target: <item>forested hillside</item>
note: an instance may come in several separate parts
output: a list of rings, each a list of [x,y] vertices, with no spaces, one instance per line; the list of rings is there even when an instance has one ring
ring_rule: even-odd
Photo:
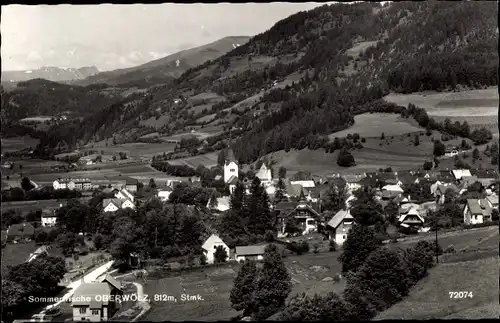
[[[496,2],[477,2],[427,1],[423,2],[395,2],[383,6],[378,3],[334,4],[295,14],[279,22],[269,30],[254,37],[250,41],[219,58],[188,70],[171,85],[152,87],[143,102],[134,106],[121,121],[128,126],[155,113],[173,117],[163,127],[170,131],[194,124],[202,116],[211,114],[227,128],[240,126],[246,133],[234,142],[235,155],[243,162],[250,162],[270,152],[285,149],[309,147],[313,150],[325,146],[326,135],[353,125],[354,115],[369,111],[400,111],[397,107],[379,100],[390,92],[408,92],[424,90],[450,90],[459,85],[463,88],[474,88],[497,85],[498,54],[497,7]],[[197,113],[185,99],[181,105],[172,104],[172,99],[209,92],[218,94],[223,100]],[[112,122],[103,115],[96,115],[73,127],[82,127],[66,133],[79,135],[66,140],[70,142],[93,137],[86,129],[104,129]],[[301,75],[299,80],[280,88],[272,86],[278,80],[283,80],[293,74]],[[249,97],[254,98],[249,108],[236,109],[235,104]],[[113,131],[119,131],[119,125],[114,124]],[[106,120],[95,125],[96,120]]]
[[[85,87],[68,85],[41,79],[36,79],[18,83],[16,88],[11,91],[2,91],[2,110],[3,116],[10,120],[16,120],[28,117],[44,115],[45,116],[52,116],[66,111],[74,113],[78,116],[84,116],[91,115],[117,99],[112,96],[102,94],[101,91],[107,85],[93,85]]]

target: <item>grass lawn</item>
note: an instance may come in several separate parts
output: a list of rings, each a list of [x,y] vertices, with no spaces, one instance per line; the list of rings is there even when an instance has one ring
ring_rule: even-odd
[[[411,291],[409,296],[405,299],[379,315],[376,319],[415,319],[420,320],[450,318],[467,319],[498,318],[500,313],[499,296],[499,272],[500,260],[497,256],[490,258],[452,263],[439,264],[434,268],[430,270],[429,276],[421,280]],[[451,299],[448,292],[463,291],[472,292],[473,298]]]
[[[425,129],[411,123],[408,119],[402,118],[399,114],[381,113],[365,113],[360,115],[356,115],[354,125],[344,130],[329,135],[330,138],[338,137],[340,138],[345,137],[349,134],[357,133],[362,137],[373,137],[380,138],[381,134],[385,132],[385,136],[392,136],[415,132],[425,131]],[[390,127],[386,126],[390,123]]]
[[[128,156],[135,158],[144,157],[152,157],[152,156],[170,152],[174,150],[176,144],[168,143],[143,143],[139,142],[137,143],[130,143],[115,145],[108,145],[108,147],[103,146],[99,145],[88,146],[80,150],[83,151],[96,150],[101,154],[101,150],[105,155],[110,155],[117,154],[120,152],[126,152]]]
[[[12,266],[20,264],[24,262],[28,259],[30,254],[34,252],[38,247],[34,241],[24,243],[19,243],[15,244],[9,243],[1,250],[1,272],[3,276],[7,271],[7,266]]]
[[[205,166],[205,167],[209,168],[216,165],[217,163],[217,158],[218,152],[211,152],[213,153],[209,153],[201,155],[182,158],[179,159],[169,160],[169,164],[176,165],[185,165],[189,166],[193,168],[197,168],[200,164]]]
[[[152,280],[148,281],[145,286],[145,292],[151,297],[155,294],[168,294],[176,297],[178,301],[151,302],[152,308],[145,316],[144,320],[154,321],[161,320],[228,320],[239,314],[230,307],[229,295],[233,285],[234,278],[239,269],[239,264],[225,265],[229,272],[224,275],[212,275],[218,268],[212,267],[189,272],[184,272],[179,276]],[[332,281],[326,282],[320,281],[326,277],[331,277],[340,272],[341,266],[337,259],[339,252],[328,252],[315,254],[311,252],[305,255],[288,257],[284,258],[285,263],[291,275],[293,286],[290,296],[303,292],[312,294],[317,293],[323,294],[332,291],[342,293],[344,286],[344,281],[337,283]],[[203,301],[182,302],[180,298],[183,293],[194,295],[201,294]]]
[[[36,139],[29,136],[21,136],[23,137],[2,138],[1,143],[1,145],[2,151],[7,152],[12,152],[22,150],[30,147],[34,149],[37,145],[39,143],[39,139]]]
[[[458,121],[463,122],[465,119],[473,127],[480,125],[488,126],[492,132],[498,132],[498,113],[499,99],[497,87],[491,87],[487,89],[466,91],[458,92],[432,92],[405,94],[390,94],[384,98],[386,100],[404,106],[412,103],[419,107],[424,108],[430,116],[436,117],[439,122],[448,116],[453,121]]]
[[[59,208],[61,203],[66,203],[66,200],[60,200],[52,199],[50,200],[46,200],[24,201],[6,202],[2,203],[2,212],[10,210],[18,210],[22,212],[34,211],[39,209],[50,208]],[[88,200],[85,198],[80,199],[82,202]]]

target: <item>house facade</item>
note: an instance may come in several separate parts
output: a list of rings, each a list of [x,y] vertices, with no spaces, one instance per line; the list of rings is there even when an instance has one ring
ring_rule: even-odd
[[[419,230],[424,227],[425,220],[419,213],[417,207],[411,207],[407,209],[406,208],[406,212],[401,213],[399,219],[398,218],[398,223],[401,227],[406,228],[412,229]]]
[[[51,227],[56,225],[57,219],[55,212],[47,211],[43,212],[42,211],[41,219],[41,223],[43,227]]]
[[[319,206],[312,203],[307,202],[302,194],[302,198],[296,203],[278,203],[274,209],[277,213],[278,227],[278,231],[281,235],[285,234],[286,225],[289,219],[293,218],[297,221],[302,234],[303,235],[318,231],[318,226],[320,225],[321,217],[319,211]],[[295,205],[291,210],[290,205]],[[316,209],[312,206],[316,206]]]
[[[53,187],[55,190],[64,189],[77,190],[82,191],[87,191],[92,189],[92,184],[89,178],[74,178],[76,179],[68,178],[57,178],[53,183]]]
[[[129,200],[133,202],[134,201],[134,197],[132,193],[130,193],[125,187],[115,194],[115,196],[116,198],[122,200]]]
[[[235,260],[239,262],[242,262],[246,260],[250,260],[257,261],[263,260],[265,251],[266,246],[268,245],[255,245],[253,246],[237,246],[235,249]]]
[[[478,224],[488,222],[492,220],[492,209],[490,205],[486,199],[468,199],[463,211],[464,219],[464,224]]]
[[[213,234],[208,238],[202,246],[203,252],[206,257],[208,265],[209,264],[213,264],[215,261],[215,253],[218,247],[221,246],[223,247],[227,254],[228,258],[230,254],[230,250],[229,248],[219,236]]]
[[[107,321],[112,317],[119,307],[115,297],[123,294],[122,290],[110,282],[114,278],[108,278],[107,274],[104,281],[97,283],[83,283],[76,289],[72,298],[73,321],[85,321],[96,322]]]
[[[172,192],[173,191],[169,188],[165,189],[163,189],[158,191],[157,193],[157,197],[162,201],[164,202],[169,200],[169,197]]]
[[[263,184],[268,184],[272,183],[272,171],[270,167],[269,167],[264,163],[263,163],[259,170],[255,175]]]
[[[348,233],[352,227],[354,222],[354,219],[350,213],[348,209],[346,210],[341,210],[334,215],[331,220],[327,223],[327,227],[326,229],[328,233],[330,240],[335,242],[338,245],[342,245],[347,238]]]
[[[133,193],[137,192],[138,188],[138,180],[136,179],[127,179],[125,185],[125,189],[129,192]]]

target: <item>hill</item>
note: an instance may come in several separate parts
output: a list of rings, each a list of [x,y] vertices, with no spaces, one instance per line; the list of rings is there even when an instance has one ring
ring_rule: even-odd
[[[221,149],[216,142],[227,138],[227,129],[239,129],[232,132],[238,139],[234,141],[233,148],[238,159],[246,164],[275,151],[307,148],[333,150],[341,148],[329,135],[347,129],[355,123],[354,116],[368,112],[401,113],[406,109],[382,100],[388,93],[409,93],[419,91],[450,91],[454,89],[473,89],[497,85],[498,54],[497,17],[497,4],[489,2],[460,2],[430,1],[426,2],[363,3],[327,5],[293,15],[277,23],[270,29],[224,55],[187,70],[171,84],[150,86],[142,98],[133,103],[121,102],[92,116],[78,124],[71,124],[64,140],[70,144],[93,142],[96,136],[101,139],[114,137],[118,141],[136,140],[138,132],[142,134],[157,132],[162,137],[202,128],[224,133],[209,143],[210,147],[197,147],[196,152]],[[420,127],[438,129],[439,124],[431,122],[420,110],[411,110]],[[49,142],[45,145],[56,146],[56,142]]]
[[[51,81],[57,82],[84,79],[100,72],[95,66],[86,66],[88,67],[74,68],[44,67],[35,70],[13,71],[2,71],[1,76],[1,81],[11,83],[26,81],[33,79],[45,79]]]
[[[234,48],[247,42],[250,37],[244,36],[234,36],[223,38],[214,42],[201,46],[181,51],[165,57],[134,67],[106,72],[102,72],[74,83],[80,85],[85,85],[97,83],[105,83],[111,85],[146,87],[179,77],[182,73],[191,68],[199,65],[223,55]]]

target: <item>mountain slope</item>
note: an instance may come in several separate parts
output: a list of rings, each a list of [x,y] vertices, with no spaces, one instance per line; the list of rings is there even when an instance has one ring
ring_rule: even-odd
[[[251,37],[243,36],[235,36],[231,37],[226,37],[209,44],[181,51],[160,59],[155,60],[139,66],[130,68],[100,73],[75,83],[81,85],[86,85],[96,83],[106,83],[112,85],[128,85],[126,86],[138,85],[142,87],[161,82],[161,80],[170,80],[179,76],[188,69],[199,65],[209,60],[211,60],[223,55],[238,45],[244,44]]]
[[[16,82],[27,81],[33,79],[44,79],[55,82],[57,82],[84,79],[100,72],[95,66],[86,66],[88,67],[74,68],[44,67],[35,70],[17,71],[2,71],[1,76],[1,82]]]
[[[98,129],[99,134],[121,135],[125,141],[132,124],[146,124],[148,120],[163,120],[155,125],[164,134],[195,127],[241,128],[239,140],[234,141],[233,149],[241,162],[250,162],[273,151],[306,148],[315,149],[331,147],[326,135],[350,127],[354,122],[354,115],[371,111],[394,112],[400,109],[380,100],[386,93],[425,90],[448,90],[459,84],[466,87],[497,86],[496,72],[498,67],[497,5],[493,2],[463,2],[429,1],[425,2],[397,2],[382,6],[378,3],[334,4],[295,14],[279,22],[269,30],[252,38],[246,43],[218,58],[189,69],[171,84],[149,88],[147,96],[135,105],[119,103],[128,112],[120,121],[123,125],[107,118],[107,110],[82,122],[81,130],[68,132],[79,135],[65,141],[89,140],[93,135],[84,128]]]

